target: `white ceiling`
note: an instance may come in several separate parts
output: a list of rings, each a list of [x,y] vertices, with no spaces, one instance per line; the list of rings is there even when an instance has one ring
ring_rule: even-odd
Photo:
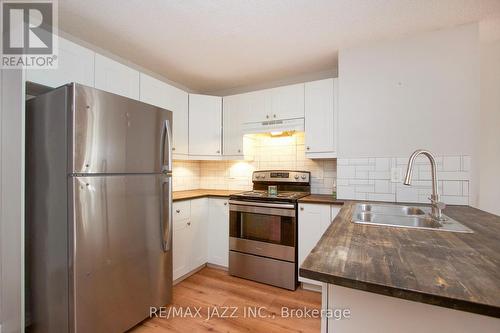
[[[406,34],[448,27],[494,17],[500,15],[500,0],[126,0],[59,0],[59,19],[60,29],[76,37],[113,53],[196,91],[205,92],[221,91],[237,87],[250,86],[334,69],[338,49],[385,39],[396,38]]]

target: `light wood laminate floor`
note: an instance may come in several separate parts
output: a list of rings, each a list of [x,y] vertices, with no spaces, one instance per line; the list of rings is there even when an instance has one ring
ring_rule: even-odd
[[[300,289],[290,291],[230,276],[226,271],[207,267],[176,285],[173,290],[173,304],[166,309],[166,313],[173,308],[186,310],[190,308],[192,316],[183,317],[177,316],[168,319],[160,318],[149,319],[129,331],[133,333],[202,332],[264,332],[268,333],[279,332],[320,332],[320,319],[299,317],[289,318],[282,317],[282,306],[291,309],[321,309],[321,294]],[[252,316],[251,310],[257,312],[261,306],[260,317]],[[216,315],[207,321],[208,313]],[[199,315],[194,316],[197,310],[201,311]]]

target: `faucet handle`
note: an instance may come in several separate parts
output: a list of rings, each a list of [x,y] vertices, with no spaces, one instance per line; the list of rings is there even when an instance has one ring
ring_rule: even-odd
[[[436,206],[438,209],[442,210],[446,208],[446,204],[444,202],[440,202],[440,201],[435,199],[431,197],[427,198],[431,201],[432,205]]]

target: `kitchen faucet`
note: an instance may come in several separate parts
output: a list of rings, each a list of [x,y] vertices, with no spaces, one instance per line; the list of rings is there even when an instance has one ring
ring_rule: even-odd
[[[447,219],[442,215],[442,211],[446,206],[444,203],[439,201],[438,181],[437,177],[436,164],[435,158],[432,153],[426,150],[420,149],[412,153],[409,159],[407,170],[404,182],[404,185],[410,185],[412,176],[413,166],[415,160],[420,154],[427,156],[429,159],[431,164],[432,186],[432,194],[430,198],[432,208],[431,215],[432,218],[438,221],[444,221]]]

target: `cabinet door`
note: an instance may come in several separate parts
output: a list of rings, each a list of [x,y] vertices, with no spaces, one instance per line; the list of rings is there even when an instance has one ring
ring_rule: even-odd
[[[222,104],[222,97],[203,95],[189,94],[189,154],[203,156],[221,156],[221,151]]]
[[[235,95],[231,96],[223,97],[223,154],[230,156],[243,156],[243,136],[242,125],[246,99],[244,95]]]
[[[191,200],[191,220],[190,229],[191,236],[190,247],[189,270],[191,271],[205,264],[208,258],[207,254],[208,242],[207,234],[208,230],[208,222],[207,218],[208,214],[208,199],[206,198]]]
[[[272,113],[270,116],[274,119],[283,119],[304,118],[304,84],[302,83],[300,84],[290,85],[276,88],[272,89]]]
[[[208,262],[214,264],[219,265],[224,267],[228,267],[229,243],[229,208],[227,199],[211,198],[209,200],[209,218],[208,241]]]
[[[298,223],[298,261],[299,267],[317,243],[330,224],[331,220],[331,209],[330,205],[318,204],[304,204],[299,204]],[[299,281],[317,285],[321,285],[321,282],[304,278],[299,276]]]
[[[256,91],[243,94],[241,96],[243,100],[242,111],[243,122],[260,122],[270,120],[271,116],[272,108],[272,92],[270,88],[265,90]]]
[[[76,82],[87,86],[94,87],[94,62],[95,52],[80,46],[63,38],[59,37],[58,69],[27,69],[26,80],[51,87],[58,87],[71,82]]]
[[[190,206],[190,200],[173,202],[173,253],[172,251],[173,259],[173,280],[177,279],[189,272],[189,253],[191,238],[191,234],[189,226],[191,213]]]
[[[188,155],[188,93],[180,89],[147,75],[140,73],[140,94],[141,101],[169,110],[173,112],[173,143],[172,150],[175,155]],[[183,156],[176,156],[176,158],[180,158]]]
[[[335,112],[334,79],[328,79],[310,82],[305,83],[305,134],[306,154],[315,153],[330,153],[335,152]]]
[[[173,279],[175,280],[186,274],[190,271],[189,262],[189,255],[191,236],[191,231],[188,224],[191,221],[188,219],[181,219],[183,220],[174,221],[173,240],[173,253],[172,251],[173,259]]]
[[[95,60],[95,88],[99,89],[137,100],[140,99],[139,93],[140,85],[140,76],[139,72],[128,67],[120,63],[96,53]]]

